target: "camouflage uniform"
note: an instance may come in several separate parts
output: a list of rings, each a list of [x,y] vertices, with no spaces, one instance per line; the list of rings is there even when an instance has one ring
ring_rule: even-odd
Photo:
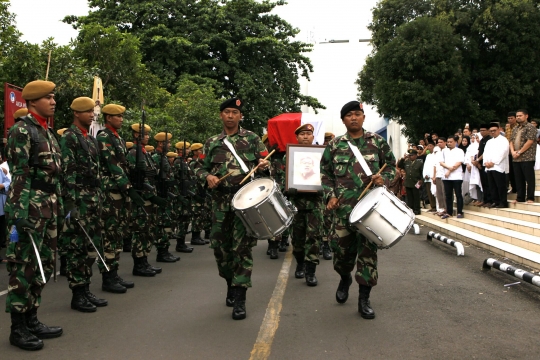
[[[176,198],[175,206],[176,212],[175,216],[176,216],[178,226],[177,231],[179,242],[184,241],[187,234],[192,215],[192,199],[190,193],[195,185],[195,175],[192,168],[188,165],[182,157],[178,157],[174,160],[173,167],[174,175],[178,184],[177,192],[181,195]]]
[[[128,215],[131,205],[131,201],[127,195],[127,191],[131,186],[128,175],[129,171],[126,156],[127,151],[125,141],[120,137],[116,131],[108,127],[97,134],[97,139],[100,145],[100,163],[104,165],[101,179],[104,200],[102,210],[103,238],[103,244],[104,258],[110,270],[117,270],[119,266],[120,253],[122,252],[124,235],[129,231]],[[98,261],[98,266],[101,273],[107,272],[105,266]]]
[[[285,153],[275,151],[277,152],[273,154],[271,158],[272,168],[272,175],[279,187],[280,191],[284,192],[285,186],[285,173],[286,175],[285,167],[286,161],[285,157]],[[269,240],[270,241],[276,241],[279,245],[280,251],[286,251],[285,245],[289,242],[285,239],[288,239],[290,235],[290,228],[287,228],[283,233],[276,237]],[[269,246],[277,246],[272,244]]]
[[[19,121],[10,129],[6,151],[6,155],[12,174],[12,185],[5,206],[6,220],[8,228],[15,224],[17,219],[27,219],[35,225],[35,229],[31,232],[36,245],[39,251],[46,279],[48,281],[53,272],[54,255],[57,243],[57,217],[63,215],[60,180],[61,166],[61,157],[60,148],[54,134],[41,126],[37,120],[32,114],[28,114],[24,119],[29,122]],[[9,243],[6,253],[8,263],[7,268],[9,275],[8,293],[6,299],[6,312],[25,313],[39,307],[41,302],[41,293],[45,285],[41,276],[33,246],[29,236],[27,232],[19,233],[19,241]],[[31,145],[32,131],[36,131],[39,140],[38,144]],[[37,154],[37,164],[33,164],[34,154]]]
[[[326,202],[333,197],[337,198],[343,194],[340,200],[340,206],[335,212],[335,229],[332,239],[332,246],[334,250],[334,270],[343,276],[348,276],[353,269],[356,261],[357,269],[355,276],[356,280],[360,285],[373,286],[377,285],[377,247],[364,236],[354,230],[349,225],[349,215],[358,202],[357,199],[371,179],[365,174],[347,142],[348,141],[357,146],[373,174],[377,173],[384,163],[388,165],[381,174],[387,187],[395,176],[395,158],[385,139],[378,135],[364,130],[364,135],[354,140],[347,134],[335,138],[327,145],[321,160],[321,179],[325,194]]]
[[[241,187],[240,183],[246,174],[241,168],[238,162],[224,142],[225,137],[229,140],[248,168],[252,168],[257,165],[260,158],[267,155],[267,150],[257,135],[240,127],[237,133],[227,136],[224,132],[208,139],[205,144],[199,161],[196,166],[196,174],[202,184],[207,185],[206,176],[211,175],[222,177],[228,173],[233,172],[212,193],[212,229],[210,239],[220,276],[231,282],[233,287],[240,287],[247,288],[251,287],[251,274],[253,266],[252,247],[258,243],[256,239],[247,235],[245,227],[240,219],[235,214],[231,205],[232,198]]]
[[[211,216],[211,199],[208,195],[204,187],[202,187],[200,183],[197,183],[197,192],[195,197],[193,197],[193,211],[192,228],[192,232],[200,232],[204,230],[205,232],[209,233],[212,225]],[[191,169],[195,169],[197,159],[193,159],[189,164]]]
[[[72,201],[79,210],[79,223],[85,229],[95,245],[101,250],[101,237],[100,208],[102,200],[99,179],[99,154],[97,141],[90,135],[84,135],[80,128],[73,124],[64,133],[60,141],[63,163],[64,177],[67,190],[63,201]],[[62,242],[62,247],[66,253],[67,265],[66,269],[69,286],[72,290],[75,287],[89,285],[92,274],[92,266],[96,259],[97,255],[96,251],[90,243],[81,228],[72,220],[64,223]]]

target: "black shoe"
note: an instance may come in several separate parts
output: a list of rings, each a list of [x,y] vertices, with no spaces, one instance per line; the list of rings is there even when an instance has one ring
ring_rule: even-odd
[[[61,255],[63,256],[60,256],[60,268],[59,272],[60,276],[67,276],[67,258],[65,255]]]
[[[96,306],[87,299],[85,295],[84,286],[77,286],[72,289],[73,294],[71,304],[71,308],[78,311],[83,312],[94,312],[97,310]]]
[[[11,315],[11,331],[9,339],[11,345],[15,346],[20,348],[20,349],[33,351],[42,349],[44,345],[43,341],[29,331],[26,321],[26,313],[16,313],[12,312]]]
[[[362,318],[367,319],[371,319],[375,318],[375,313],[370,305],[369,297],[371,289],[371,286],[360,285],[359,290],[358,312],[360,313]]]
[[[127,281],[122,278],[118,275],[116,269],[115,271],[115,279],[117,282],[117,283],[126,288],[134,288],[134,282],[132,281]]]
[[[148,263],[147,257],[145,256],[141,259],[143,259],[143,263],[147,268],[148,269],[152,270],[157,274],[163,273],[162,272],[162,268],[160,267],[154,266]]]
[[[131,238],[127,239],[123,239],[123,252],[131,252],[132,250],[132,242]]]
[[[40,339],[45,339],[56,338],[61,336],[63,332],[62,328],[57,326],[48,326],[40,322],[37,317],[37,308],[34,308],[26,313],[26,325],[29,331]]]
[[[178,252],[186,253],[190,253],[193,252],[193,248],[186,245],[185,242],[185,236],[182,238],[178,238],[177,240],[177,244],[175,250]]]
[[[133,275],[135,276],[152,277],[156,275],[156,272],[150,269],[148,269],[144,261],[143,257],[139,258],[134,258],[134,266],[132,272]]]
[[[306,269],[305,274],[306,284],[309,286],[314,287],[312,286],[317,286],[318,282],[318,281],[315,275],[316,268],[316,264],[314,263],[306,263],[305,266]]]
[[[305,277],[305,264],[303,263],[297,263],[296,269],[295,272],[295,278],[300,279]]]
[[[200,236],[200,232],[192,232],[192,236],[191,243],[193,245],[205,245],[206,243]]]
[[[103,307],[108,305],[108,301],[104,299],[100,299],[96,297],[93,293],[90,292],[89,288],[89,284],[86,284],[84,288],[84,294],[88,301],[97,307]]]
[[[278,251],[281,252],[286,252],[287,250],[286,245],[286,241],[282,239],[279,243]]]
[[[229,307],[234,307],[235,299],[234,291],[232,285],[232,280],[228,279],[227,280],[227,287],[226,306]]]
[[[177,257],[173,256],[167,249],[158,249],[157,254],[156,260],[157,262],[174,263],[177,261]]]
[[[270,255],[271,253],[271,242],[273,241],[267,240],[268,241],[268,245],[266,253],[266,255]]]
[[[237,286],[232,288],[235,295],[235,299],[232,314],[232,318],[235,320],[240,320],[245,319],[247,315],[246,312],[246,305],[245,307],[246,300],[246,296],[247,288]]]
[[[270,259],[277,259],[279,258],[278,253],[278,242],[276,241],[271,241],[269,245],[270,247]]]
[[[107,292],[120,294],[121,293],[126,293],[127,290],[126,287],[119,283],[119,282],[116,278],[115,273],[116,275],[116,270],[109,270],[111,271],[102,273],[102,290]]]
[[[332,260],[332,256],[330,247],[328,243],[329,242],[323,242],[322,248],[323,250],[323,258],[326,260]]]
[[[346,274],[348,275],[341,275],[341,279],[336,292],[336,301],[341,304],[345,303],[347,301],[349,294],[349,289],[352,283],[352,278],[350,274]]]

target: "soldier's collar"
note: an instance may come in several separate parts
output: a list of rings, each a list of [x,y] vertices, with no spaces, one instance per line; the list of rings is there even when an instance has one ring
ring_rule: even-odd
[[[242,137],[247,136],[247,130],[246,130],[239,126],[239,128],[238,132],[230,136],[235,136],[233,135],[237,134]],[[223,130],[221,134],[220,134],[218,138],[221,140],[226,137],[227,137],[227,135],[224,130]]]
[[[81,128],[75,124],[72,124],[71,127],[72,130],[81,134],[86,138],[88,134],[88,131],[85,129]]]
[[[364,129],[363,130],[363,138],[366,139],[370,138],[374,136],[373,133],[369,132]],[[341,140],[348,141],[352,140],[354,139],[350,138],[349,134],[347,131],[341,138]]]

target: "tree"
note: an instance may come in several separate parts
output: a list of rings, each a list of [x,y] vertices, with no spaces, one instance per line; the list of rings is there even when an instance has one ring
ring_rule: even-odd
[[[95,10],[83,17],[68,17],[64,20],[80,29],[83,25],[98,24],[117,27],[121,32],[128,32],[140,38],[143,61],[160,80],[160,84],[173,94],[176,90],[175,86],[181,78],[187,75],[213,80],[218,86],[214,87],[217,97],[241,96],[245,103],[245,126],[259,132],[269,118],[288,111],[299,111],[302,105],[307,105],[315,109],[324,108],[315,98],[301,95],[299,81],[300,76],[308,78],[312,68],[310,61],[304,54],[311,51],[311,45],[293,40],[299,31],[277,16],[268,13],[277,6],[283,5],[285,1],[225,0],[180,0],[173,2],[165,0],[126,0],[122,1],[92,0],[88,3]]]

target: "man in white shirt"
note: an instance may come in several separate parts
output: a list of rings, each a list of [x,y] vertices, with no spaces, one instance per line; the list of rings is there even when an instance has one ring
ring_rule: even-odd
[[[436,186],[436,197],[438,204],[438,215],[442,216],[446,214],[446,202],[445,197],[444,186],[442,180],[444,176],[444,168],[439,164],[444,161],[445,153],[448,151],[446,143],[446,138],[441,137],[437,139],[437,144],[439,151],[435,154],[436,158],[435,157],[436,162],[433,171],[434,173],[433,180]]]
[[[489,186],[493,203],[488,205],[487,207],[504,208],[508,207],[507,199],[506,176],[509,172],[509,143],[506,137],[502,136],[500,126],[496,123],[491,123],[490,126],[489,131],[492,138],[486,144],[483,156],[484,162],[483,162],[488,176]]]
[[[443,181],[445,191],[446,209],[446,214],[440,218],[445,219],[451,217],[453,213],[453,194],[455,193],[457,204],[457,218],[463,218],[463,197],[462,193],[463,173],[462,166],[465,157],[463,150],[457,146],[459,140],[458,136],[448,137],[447,145],[449,150],[444,155],[444,162],[440,162],[440,164],[445,170]]]
[[[429,150],[429,154],[426,157],[424,163],[423,174],[425,191],[427,193],[430,204],[430,210],[427,212],[433,213],[437,212],[436,205],[436,201],[434,196],[431,190],[432,181],[434,176],[434,167],[436,163],[436,156],[433,152],[434,148],[434,144],[430,142],[427,146],[426,154]]]

